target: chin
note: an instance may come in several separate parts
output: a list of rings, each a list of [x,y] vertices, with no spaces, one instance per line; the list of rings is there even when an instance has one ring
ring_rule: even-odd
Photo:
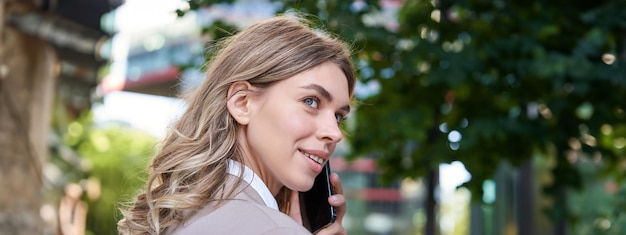
[[[305,192],[310,190],[313,186],[314,180],[309,180],[309,181],[303,184],[298,184],[300,183],[293,184],[293,187],[288,187],[292,190],[301,192]]]
[[[301,190],[301,192],[305,192],[311,190],[311,189],[313,186],[313,184],[311,184],[308,186],[303,190]]]

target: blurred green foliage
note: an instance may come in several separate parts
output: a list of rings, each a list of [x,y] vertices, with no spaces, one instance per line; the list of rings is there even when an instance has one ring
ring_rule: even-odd
[[[121,203],[130,201],[140,188],[147,177],[146,167],[149,162],[156,139],[148,134],[119,127],[110,127],[105,129],[97,129],[89,133],[89,140],[78,146],[78,152],[92,163],[93,167],[89,173],[90,177],[94,177],[100,181],[101,187],[101,195],[98,199],[88,200],[89,209],[87,223],[87,228],[92,231],[99,231],[95,234],[117,234],[116,224],[121,217],[118,209]]]
[[[572,234],[577,235],[595,234],[598,235],[617,235],[626,233],[626,182],[621,182],[613,180],[598,179],[597,175],[602,171],[604,167],[601,161],[589,159],[584,159],[576,163],[576,167],[583,177],[583,184],[586,190],[580,191],[571,191],[568,206],[577,221],[572,225]]]
[[[117,221],[122,218],[119,209],[125,202],[130,202],[140,189],[147,178],[147,167],[155,152],[156,137],[130,127],[120,123],[107,123],[96,126],[93,122],[92,112],[86,112],[69,123],[63,129],[59,131],[63,141],[57,145],[58,149],[66,149],[55,153],[52,162],[63,171],[63,184],[72,183],[79,183],[84,190],[83,199],[88,204],[87,221],[87,234],[117,234]]]

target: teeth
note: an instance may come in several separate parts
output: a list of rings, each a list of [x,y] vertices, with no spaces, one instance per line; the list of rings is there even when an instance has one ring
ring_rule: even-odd
[[[303,154],[316,162],[321,165],[322,163],[323,165],[324,160],[320,157],[306,153],[303,152]]]

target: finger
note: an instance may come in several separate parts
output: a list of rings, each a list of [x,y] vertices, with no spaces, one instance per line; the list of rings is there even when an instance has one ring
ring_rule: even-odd
[[[335,195],[330,196],[328,200],[329,204],[335,207],[340,207],[344,206],[345,208],[346,203],[345,196],[340,194],[335,194]]]
[[[342,224],[342,220],[347,210],[345,197],[343,194],[344,191],[342,185],[341,181],[336,173],[332,173],[330,176],[330,180],[333,188],[333,192],[334,194],[328,199],[330,204],[336,208],[337,212],[337,222],[338,224]]]
[[[86,230],[85,229],[86,225],[87,209],[87,203],[81,201],[77,203],[76,208],[74,214],[75,221],[73,221],[74,235],[84,235]]]
[[[330,178],[331,184],[333,188],[333,194],[343,194],[343,189],[341,181],[337,173],[331,173]]]
[[[60,202],[58,213],[59,213],[59,227],[62,233],[65,234],[69,233],[71,224],[72,223],[71,218],[72,210],[71,212],[72,205],[71,207],[72,200],[67,197],[63,197]]]
[[[346,201],[344,196],[340,194],[335,194],[328,198],[328,203],[336,208],[337,215],[336,222],[340,224],[342,224],[342,220],[346,212],[347,207],[346,205]]]
[[[288,215],[295,220],[298,224],[302,225],[303,224],[302,219],[300,208],[299,197],[299,192],[295,190],[291,190],[290,199],[290,206],[289,213]]]

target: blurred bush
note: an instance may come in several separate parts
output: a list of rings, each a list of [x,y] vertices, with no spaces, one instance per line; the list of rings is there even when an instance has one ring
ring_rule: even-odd
[[[50,162],[63,173],[56,181],[56,191],[49,194],[58,194],[65,185],[77,182],[84,190],[82,198],[88,205],[86,228],[86,234],[117,234],[116,225],[121,216],[119,210],[121,203],[131,201],[142,185],[147,176],[146,168],[155,152],[154,147],[158,138],[121,123],[94,124],[91,113],[86,113],[69,124],[59,135],[61,139],[53,148],[54,150]],[[54,200],[59,197],[49,196],[48,199]]]

